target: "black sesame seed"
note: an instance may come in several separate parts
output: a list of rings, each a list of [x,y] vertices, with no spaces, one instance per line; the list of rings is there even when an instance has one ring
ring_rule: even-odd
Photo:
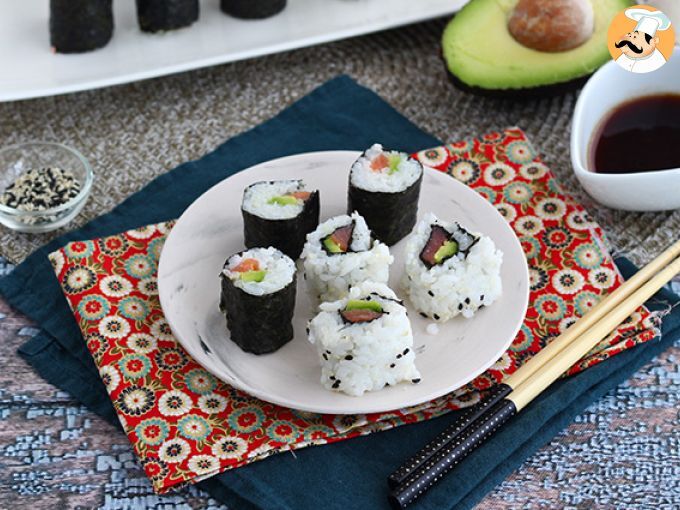
[[[310,328],[308,327],[306,327],[306,332],[308,336],[310,332]]]
[[[469,306],[470,302],[470,298],[468,296],[465,300],[465,304],[468,304]]]
[[[344,359],[349,361],[353,360],[353,356],[351,355],[346,355]]]
[[[402,355],[401,353],[397,355],[396,358],[399,359],[403,356]]]
[[[439,320],[440,318],[440,316],[439,315],[435,313],[434,315],[433,313],[433,317],[435,320]]]
[[[403,351],[403,355],[407,355],[410,351],[410,350],[411,349],[407,348]]]
[[[326,353],[323,353],[322,355],[324,359],[324,360],[328,360],[328,355],[327,357]]]
[[[337,380],[333,383],[332,387],[333,389],[337,389],[340,385],[341,384],[341,380]]]
[[[334,380],[336,379],[335,376],[331,375],[329,378],[330,380]]]
[[[394,363],[390,364],[390,368],[394,368],[396,365],[397,364]]]
[[[412,383],[416,384],[420,382],[421,380],[421,378],[414,378],[413,380],[412,378]]]
[[[485,296],[483,293],[480,297],[480,301],[483,301]]]
[[[329,350],[324,351],[328,354],[331,354],[331,351]]]
[[[435,295],[431,290],[428,290],[428,294],[432,297],[436,296]]]
[[[420,312],[420,315],[424,318],[428,318],[427,314],[423,313],[425,312]]]
[[[458,308],[459,311],[463,310],[463,304],[461,303],[459,303]]]

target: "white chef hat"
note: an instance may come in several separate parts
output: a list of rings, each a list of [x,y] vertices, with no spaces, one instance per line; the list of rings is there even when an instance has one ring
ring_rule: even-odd
[[[653,37],[656,34],[657,30],[665,30],[669,28],[671,23],[670,19],[661,11],[650,11],[639,8],[630,8],[625,11],[625,16],[638,22],[634,30],[645,33]]]

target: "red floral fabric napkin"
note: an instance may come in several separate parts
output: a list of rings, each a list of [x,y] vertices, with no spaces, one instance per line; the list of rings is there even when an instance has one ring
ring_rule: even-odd
[[[319,415],[285,408],[261,401],[223,383],[202,368],[183,350],[172,334],[160,308],[156,280],[157,263],[172,222],[147,226],[105,238],[73,242],[50,255],[54,269],[124,428],[155,490],[160,493],[180,484],[194,482],[231,468],[238,467],[278,452],[337,441],[435,417],[478,401],[483,390],[502,380],[623,281],[603,244],[603,233],[580,206],[564,194],[521,130],[510,129],[474,140],[460,142],[416,153],[417,159],[465,183],[490,200],[513,227],[521,241],[531,269],[531,303],[524,325],[510,348],[492,368],[458,391],[417,407],[370,415]],[[575,373],[655,336],[654,317],[642,307],[570,371]]]

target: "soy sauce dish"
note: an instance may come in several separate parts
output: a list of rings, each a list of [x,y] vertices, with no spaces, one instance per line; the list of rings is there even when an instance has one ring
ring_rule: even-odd
[[[570,144],[572,165],[576,176],[589,195],[603,205],[617,209],[636,211],[659,211],[680,208],[680,165],[677,157],[680,144],[680,115],[669,115],[670,111],[680,111],[680,48],[676,47],[674,54],[664,66],[653,72],[645,74],[635,74],[622,69],[613,61],[606,64],[591,77],[583,89],[575,107]]]

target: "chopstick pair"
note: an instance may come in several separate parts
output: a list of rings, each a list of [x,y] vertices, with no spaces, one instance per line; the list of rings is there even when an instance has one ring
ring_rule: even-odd
[[[423,494],[470,453],[487,439],[502,425],[525,407],[537,396],[584,356],[648,299],[680,272],[680,241],[677,241],[649,264],[644,267],[522,366],[503,383],[493,388],[485,400],[472,407],[463,415],[389,476],[388,483],[391,488],[389,499],[394,508],[405,508]]]

